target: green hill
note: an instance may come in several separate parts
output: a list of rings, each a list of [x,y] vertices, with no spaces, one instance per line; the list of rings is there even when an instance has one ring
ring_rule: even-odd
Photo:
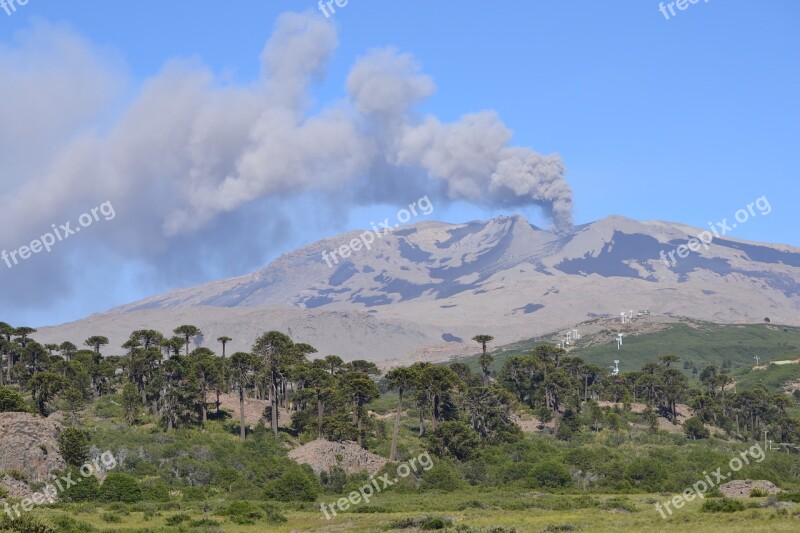
[[[660,355],[673,354],[681,358],[681,368],[688,373],[692,372],[693,367],[699,370],[709,364],[728,367],[732,370],[753,367],[756,354],[761,363],[797,358],[800,351],[800,328],[767,324],[724,325],[681,318],[672,322],[660,322],[656,321],[643,321],[623,330],[625,334],[622,348],[618,351],[616,340],[617,324],[611,321],[595,320],[577,326],[579,330],[595,329],[594,333],[585,334],[569,350],[569,356],[576,356],[605,368],[613,368],[613,360],[619,359],[622,372],[638,370],[646,363],[657,362]],[[493,352],[495,359],[495,369],[499,370],[507,358],[530,351],[535,345],[546,342],[558,343],[559,335],[555,334],[522,341],[500,347]],[[477,354],[463,361],[477,369]]]

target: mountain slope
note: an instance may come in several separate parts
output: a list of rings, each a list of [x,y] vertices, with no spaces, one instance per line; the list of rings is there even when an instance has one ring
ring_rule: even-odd
[[[647,309],[656,315],[686,316],[722,323],[760,322],[766,315],[778,323],[798,324],[797,311],[800,301],[800,249],[720,239],[669,266],[660,258],[702,231],[682,225],[663,222],[640,222],[615,216],[574,228],[571,233],[559,235],[533,226],[519,216],[462,224],[427,222],[395,229],[375,239],[368,249],[355,250],[345,259],[331,254],[363,234],[352,232],[318,242],[285,255],[250,275],[172,291],[93,316],[93,335],[114,324],[148,322],[148,316],[161,316],[160,330],[190,321],[213,335],[226,334],[236,338],[233,349],[246,349],[260,331],[288,326],[289,316],[299,340],[317,345],[322,351],[336,350],[342,356],[383,360],[404,356],[439,357],[472,351],[468,339],[479,332],[488,332],[504,343],[555,330],[597,316],[619,316],[620,311]],[[74,335],[87,330],[87,321],[42,331],[42,338],[62,340],[65,332]],[[376,336],[365,335],[359,328],[341,330],[341,313],[348,313],[348,320],[376,325]],[[325,335],[339,330],[343,341],[332,343]],[[259,313],[243,322],[239,313]],[[403,325],[394,335],[388,335],[392,325]],[[223,329],[236,328],[235,337]]]

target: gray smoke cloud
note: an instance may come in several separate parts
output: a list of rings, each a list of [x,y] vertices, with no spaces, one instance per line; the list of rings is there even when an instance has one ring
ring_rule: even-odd
[[[541,207],[559,232],[572,227],[572,197],[561,158],[510,145],[512,134],[493,111],[473,112],[450,124],[418,113],[419,104],[434,93],[435,85],[412,56],[390,48],[371,50],[355,62],[346,81],[346,98],[320,105],[311,96],[338,44],[335,26],[315,13],[281,15],[260,57],[261,77],[249,85],[230,84],[197,61],[173,60],[134,90],[123,63],[67,29],[40,23],[19,35],[12,45],[0,46],[0,77],[14,95],[0,100],[0,154],[4,162],[0,208],[0,247],[11,249],[31,241],[49,228],[107,200],[114,203],[116,220],[98,225],[61,249],[11,271],[0,269],[1,303],[36,306],[75,295],[75,279],[105,265],[135,261],[139,268],[136,282],[184,284],[257,266],[271,246],[304,229],[302,206],[313,205],[315,215],[342,222],[345,209],[377,203],[404,204],[425,194],[439,203],[460,200],[488,207]]]

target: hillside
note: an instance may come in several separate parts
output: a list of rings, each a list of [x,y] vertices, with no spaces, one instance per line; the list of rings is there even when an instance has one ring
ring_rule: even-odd
[[[713,364],[721,368],[729,364],[731,369],[747,369],[757,365],[754,356],[758,355],[760,363],[796,358],[795,352],[800,351],[800,328],[773,324],[718,324],[685,318],[651,316],[623,325],[619,319],[596,319],[576,325],[582,337],[567,347],[569,354],[606,368],[613,368],[613,360],[619,360],[622,372],[639,370],[646,363],[657,362],[660,355],[672,354],[681,357],[680,368],[691,374],[693,366],[701,371],[704,366]],[[493,353],[495,357],[495,369],[499,370],[506,359],[530,350],[537,344],[545,342],[558,344],[563,337],[562,333],[555,333],[498,347]],[[616,339],[618,333],[623,333],[623,345],[618,351]],[[476,368],[478,355],[463,360]],[[691,364],[687,369],[683,363]],[[791,373],[790,369],[781,372]],[[754,371],[753,376],[760,375]]]
[[[376,361],[441,360],[472,353],[470,338],[480,331],[491,331],[498,344],[511,343],[596,318],[617,317],[622,310],[646,310],[661,318],[681,316],[717,323],[756,323],[768,316],[775,322],[800,326],[796,310],[800,300],[800,250],[783,246],[722,239],[668,266],[660,257],[702,230],[675,223],[639,221],[613,216],[557,234],[535,226],[519,215],[459,224],[426,222],[395,228],[376,239],[375,243],[335,262],[324,259],[324,254],[358,240],[364,232],[353,232],[320,241],[279,257],[264,268],[247,275],[168,292],[72,323],[40,329],[34,338],[43,343],[69,340],[76,344],[102,330],[116,350],[132,329],[173,327],[187,323],[196,324],[206,335],[195,342],[216,350],[215,337],[231,336],[230,351],[247,350],[251,340],[266,329],[281,329],[327,353]]]

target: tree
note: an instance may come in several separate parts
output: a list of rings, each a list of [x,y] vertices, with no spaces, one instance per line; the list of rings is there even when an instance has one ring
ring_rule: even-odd
[[[89,440],[84,432],[76,428],[65,428],[58,437],[58,441],[59,451],[67,464],[75,467],[79,467],[85,464],[89,456]]]
[[[7,412],[27,412],[28,408],[22,395],[10,388],[0,387],[0,413]]]
[[[103,336],[93,336],[88,338],[84,342],[85,345],[93,348],[97,358],[99,359],[100,355],[100,347],[110,344],[108,338]]]
[[[33,328],[27,327],[19,327],[14,330],[13,334],[19,337],[20,344],[24,347],[27,345],[29,335],[37,332],[37,330]]]
[[[294,344],[289,336],[277,331],[271,331],[261,335],[253,345],[252,352],[262,359],[270,401],[271,411],[270,423],[274,436],[278,438],[278,390],[279,382],[285,378],[287,365],[294,359]]]
[[[345,389],[352,400],[357,431],[357,439],[359,446],[363,446],[362,429],[365,414],[364,405],[379,397],[379,392],[375,383],[366,375],[353,373],[347,375],[344,383]]]
[[[78,424],[78,413],[84,406],[84,396],[82,392],[74,387],[68,387],[63,395],[63,399],[66,403],[71,416],[71,422],[74,427]]]
[[[344,366],[344,362],[339,356],[335,355],[327,355],[324,359],[327,369],[332,376],[336,376],[339,372]]]
[[[68,361],[70,361],[77,351],[77,347],[72,343],[68,341],[64,341],[58,348],[64,358]]]
[[[122,401],[126,419],[129,425],[133,425],[136,419],[140,403],[139,391],[134,383],[127,383],[123,388]]]
[[[478,454],[480,446],[480,440],[477,434],[466,423],[459,421],[445,421],[432,430],[427,439],[431,452],[441,458],[451,457],[461,461],[466,461],[475,458]]]
[[[64,389],[66,382],[62,376],[47,372],[40,372],[33,375],[28,384],[40,415],[46,417],[48,413],[47,408],[47,404],[51,401]]]
[[[301,376],[307,387],[313,389],[315,398],[317,403],[317,439],[323,439],[323,425],[325,408],[324,401],[326,395],[334,384],[334,377],[320,367],[306,367],[301,372]]]
[[[222,345],[222,357],[225,358],[226,354],[226,344],[233,340],[232,338],[226,336],[222,336],[217,338],[217,341],[221,343]]]
[[[391,447],[389,461],[397,461],[397,446],[403,402],[405,392],[411,389],[417,381],[417,377],[413,369],[403,367],[393,369],[385,375],[390,388],[398,391],[399,398],[395,418],[393,430]]]
[[[142,500],[142,492],[135,478],[127,474],[116,472],[109,472],[100,488],[99,496],[103,501],[110,502],[136,503]]]
[[[202,334],[201,330],[195,326],[191,325],[182,325],[178,327],[172,332],[176,335],[183,336],[185,341],[186,353],[187,358],[189,356],[189,352],[190,342],[191,338],[198,336]]]
[[[710,433],[703,423],[701,419],[696,416],[694,416],[687,419],[684,423],[684,432],[687,437],[692,440],[705,439],[709,437]]]
[[[660,355],[659,359],[663,364],[665,369],[669,369],[672,363],[676,363],[680,361],[679,357],[675,355]]]
[[[490,382],[490,373],[491,375],[490,367],[494,360],[492,356],[487,353],[487,344],[495,339],[494,337],[484,334],[480,334],[472,338],[472,340],[478,343],[482,346],[482,354],[479,359],[479,363],[481,367],[483,376],[483,385],[488,386]]]
[[[253,386],[254,378],[256,371],[260,361],[255,355],[242,352],[236,352],[231,358],[229,362],[229,376],[232,388],[238,389],[240,405],[240,437],[241,441],[245,441],[246,431],[244,409],[245,391]]]
[[[203,423],[207,422],[207,394],[222,378],[220,367],[217,363],[215,354],[206,348],[198,348],[192,352],[191,356],[193,371],[196,377],[198,383],[201,400],[201,417]]]

